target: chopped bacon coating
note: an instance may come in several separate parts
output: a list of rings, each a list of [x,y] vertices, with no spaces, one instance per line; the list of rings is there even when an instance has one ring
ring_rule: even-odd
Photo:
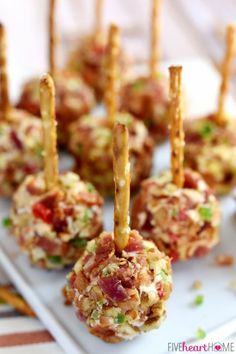
[[[168,134],[168,110],[169,106],[168,101],[168,86],[167,81],[163,76],[159,76],[155,79],[141,77],[130,83],[124,86],[121,92],[121,110],[128,112],[144,122],[150,134],[154,139],[158,143],[166,139]]]
[[[143,181],[140,192],[135,198],[131,215],[132,227],[138,230],[145,238],[153,240],[160,250],[164,252],[171,257],[173,261],[181,260],[185,260],[195,256],[204,256],[218,243],[219,239],[220,210],[219,203],[207,185],[199,174],[187,169],[184,176],[185,182],[183,189],[179,189],[173,184],[170,172],[166,172],[158,176]]]
[[[91,116],[84,116],[81,120],[71,124],[70,129],[70,136],[69,147],[76,160],[76,164],[75,169],[84,180],[90,180],[102,195],[113,195],[114,187],[112,164],[112,130],[107,119],[96,119]],[[146,128],[142,123],[134,119],[130,114],[118,113],[116,117],[116,121],[125,124],[129,131],[129,150],[130,162],[132,167],[131,172],[131,190],[136,190],[139,186],[141,181],[149,176],[152,165],[152,158],[154,146],[153,141],[150,137]]]
[[[63,174],[59,175],[58,185],[52,190],[48,192],[45,189],[45,185],[43,174],[39,174],[35,176],[29,176],[14,195],[11,213],[11,227],[13,235],[15,235],[20,246],[29,257],[32,263],[42,268],[57,269],[61,268],[76,261],[85,248],[88,241],[99,235],[102,229],[102,212],[103,200],[95,189],[89,192],[91,185],[80,180],[79,176],[71,172],[68,172]],[[81,199],[80,194],[88,193],[86,199]]]
[[[43,167],[43,148],[42,144],[43,136],[42,123],[35,117],[24,111],[14,109],[9,111],[8,122],[0,115],[0,196],[8,197],[12,195],[17,188],[27,175],[39,172]]]
[[[186,141],[185,150],[185,165],[200,173],[212,189],[214,191],[218,194],[224,194],[230,191],[236,184],[236,120],[228,118],[223,126],[216,123],[216,118],[213,114],[203,118],[191,120],[187,120],[184,125]]]
[[[129,243],[126,249],[117,255],[113,233],[104,232],[95,240],[89,242],[83,255],[77,262],[67,278],[68,282],[63,292],[68,302],[72,302],[79,319],[85,323],[92,334],[99,337],[105,341],[114,343],[133,338],[139,334],[158,327],[165,317],[165,303],[169,296],[172,288],[171,270],[170,259],[158,250],[152,242],[143,240],[136,230],[131,230],[129,236]],[[101,245],[108,245],[106,250],[101,256]]]

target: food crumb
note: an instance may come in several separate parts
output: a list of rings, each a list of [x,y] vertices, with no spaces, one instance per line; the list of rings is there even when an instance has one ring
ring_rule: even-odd
[[[197,306],[199,306],[203,304],[204,300],[204,296],[202,295],[197,295],[194,301],[194,305]]]
[[[206,337],[206,333],[202,328],[198,328],[196,332],[195,333],[196,338],[199,340],[204,339]]]
[[[2,226],[6,228],[9,228],[11,225],[11,221],[9,217],[4,217],[2,220]]]
[[[217,265],[220,266],[232,266],[234,263],[234,257],[229,255],[218,255],[215,259]]]
[[[194,283],[192,285],[192,289],[195,290],[201,289],[203,286],[202,282],[198,280],[194,281]]]

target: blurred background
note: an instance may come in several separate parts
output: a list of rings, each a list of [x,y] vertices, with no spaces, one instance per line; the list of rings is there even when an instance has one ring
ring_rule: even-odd
[[[173,59],[199,57],[207,57],[215,63],[218,63],[222,56],[224,31],[227,23],[236,19],[236,0],[163,0],[161,36],[162,56],[163,60],[168,59]],[[47,26],[47,12],[48,0],[0,0],[0,19],[7,27],[9,42],[9,60],[11,68],[27,68],[29,73],[40,72],[47,69],[47,38],[46,34]],[[134,54],[138,61],[144,61],[148,53],[149,42],[148,37],[149,33],[150,1],[144,0],[105,0],[104,25],[108,25],[113,20],[121,26],[125,46]],[[87,32],[93,28],[94,12],[94,0],[58,0],[57,15],[57,21],[58,37],[60,45],[58,49],[64,53],[68,46],[73,46],[74,41],[83,33]],[[63,61],[63,56],[59,55],[58,60]]]

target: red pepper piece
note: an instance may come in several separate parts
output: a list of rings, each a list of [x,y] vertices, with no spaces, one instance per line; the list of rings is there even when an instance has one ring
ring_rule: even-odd
[[[53,215],[52,210],[51,210],[44,205],[43,204],[42,202],[37,202],[39,203],[34,204],[32,210],[33,211],[33,215],[37,218],[43,219],[42,220],[46,223],[50,224],[52,223]]]

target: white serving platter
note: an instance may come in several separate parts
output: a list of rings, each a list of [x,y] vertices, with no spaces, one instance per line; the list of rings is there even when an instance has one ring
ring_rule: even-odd
[[[89,334],[83,324],[78,321],[71,307],[64,306],[61,290],[65,283],[65,276],[69,270],[56,272],[40,270],[32,267],[24,255],[20,253],[13,237],[7,234],[7,230],[1,227],[0,240],[0,264],[30,304],[39,317],[61,346],[65,352],[70,354],[81,353],[95,354],[99,353],[108,354],[118,354],[122,353],[131,354],[159,354],[168,352],[168,343],[179,342],[194,339],[195,333],[198,328],[202,328],[208,333],[231,320],[236,319],[236,293],[230,287],[230,282],[236,279],[236,266],[222,268],[214,265],[214,259],[217,254],[228,254],[236,256],[236,205],[231,194],[221,200],[223,215],[221,230],[221,242],[207,258],[196,259],[183,263],[174,264],[173,271],[174,289],[168,304],[167,318],[159,330],[143,335],[132,341],[113,345],[104,343]],[[218,73],[206,60],[178,61],[177,64],[184,64],[184,84],[188,105],[189,116],[197,116],[215,110],[219,81]],[[169,147],[166,143],[156,149],[153,172],[155,173],[169,167]],[[112,201],[106,203],[104,217],[106,230],[112,230],[113,208]],[[0,200],[0,218],[8,215],[10,202]],[[204,303],[197,308],[192,305],[197,294],[204,294]],[[203,287],[200,291],[192,290],[191,286],[195,280],[202,280]],[[70,160],[65,154],[61,160],[62,168],[70,164]],[[229,110],[236,112],[232,99],[229,103]],[[218,342],[222,339],[219,334]]]

